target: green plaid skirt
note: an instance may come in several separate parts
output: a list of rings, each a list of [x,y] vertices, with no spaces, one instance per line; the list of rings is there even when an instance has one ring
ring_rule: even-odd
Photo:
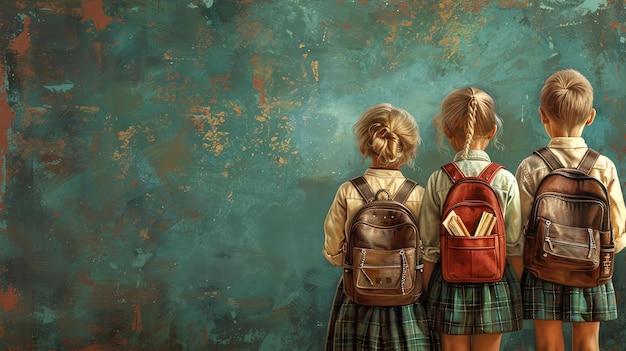
[[[542,280],[525,271],[522,277],[523,305],[524,319],[551,320],[558,320],[566,322],[580,322],[605,321],[617,319],[617,306],[615,290],[612,281],[601,286],[590,288],[585,288],[566,286]]]
[[[511,265],[507,264],[504,275],[501,281],[493,283],[475,284],[455,284],[446,282],[443,278],[440,262],[434,268],[429,284],[429,290],[427,308],[428,318],[433,331],[453,335],[466,335],[500,333],[515,331],[523,329],[522,306],[522,297],[520,284]]]
[[[358,305],[348,299],[343,292],[343,284],[340,278],[335,297],[329,321],[325,351],[337,350],[364,351],[377,350],[394,351],[399,350],[424,351],[437,350],[431,341],[425,310],[421,303],[395,307],[383,307]]]

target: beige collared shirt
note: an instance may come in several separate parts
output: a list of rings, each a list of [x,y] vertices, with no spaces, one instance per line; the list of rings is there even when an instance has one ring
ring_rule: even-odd
[[[323,250],[324,257],[333,265],[340,266],[344,264],[346,238],[352,219],[356,213],[365,202],[351,182],[347,181],[340,186],[327,214],[324,225],[325,238]],[[399,170],[378,169],[368,168],[364,174],[365,179],[372,189],[375,192],[381,189],[386,189],[393,196],[398,190],[406,178]],[[418,185],[409,196],[404,204],[417,218],[421,206],[424,188]]]
[[[610,199],[612,222],[616,253],[623,249],[626,245],[626,236],[623,235],[626,228],[626,209],[616,167],[610,159],[601,155],[589,174],[600,180],[607,188]],[[522,161],[517,169],[516,176],[519,185],[522,217],[523,223],[526,224],[529,218],[535,193],[540,182],[551,170],[538,155],[531,155]],[[553,137],[548,146],[563,166],[575,168],[580,162],[588,148],[583,138],[579,137]]]

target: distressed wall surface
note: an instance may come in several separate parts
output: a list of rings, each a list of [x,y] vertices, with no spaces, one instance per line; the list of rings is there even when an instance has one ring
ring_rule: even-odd
[[[0,299],[0,344],[3,350],[321,350],[333,291],[341,270],[328,265],[321,255],[323,220],[338,184],[364,170],[350,129],[364,108],[383,100],[408,109],[419,122],[424,140],[414,167],[405,173],[424,184],[429,174],[452,156],[450,150],[440,147],[430,122],[442,98],[451,90],[465,85],[479,85],[493,95],[504,123],[504,151],[490,150],[492,158],[514,171],[522,157],[548,141],[537,115],[539,89],[547,76],[557,69],[573,67],[587,75],[595,87],[598,118],[584,134],[589,144],[615,160],[624,183],[626,179],[624,104],[626,100],[623,67],[626,60],[626,14],[622,0],[474,0],[470,1],[372,0],[20,0],[0,2]],[[625,350],[626,267],[623,254],[618,256],[615,281],[622,313],[619,319],[602,325],[602,350]],[[523,331],[504,336],[504,350],[533,350],[533,332],[529,324]]]

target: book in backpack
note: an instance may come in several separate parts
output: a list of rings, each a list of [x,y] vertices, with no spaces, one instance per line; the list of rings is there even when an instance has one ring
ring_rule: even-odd
[[[497,194],[491,186],[491,182],[496,173],[504,167],[496,163],[490,163],[477,177],[468,177],[461,171],[455,163],[451,162],[441,167],[453,183],[444,202],[440,227],[441,268],[444,280],[451,283],[487,283],[500,281],[503,276],[506,264],[506,243],[505,228],[502,210]]]
[[[543,280],[569,286],[590,287],[598,286],[609,282],[612,276],[614,262],[614,248],[608,191],[603,183],[589,174],[599,156],[595,150],[589,149],[581,161],[577,168],[564,168],[549,148],[545,147],[534,151],[552,170],[540,183],[536,191],[529,219],[525,229],[525,239],[524,260],[525,268],[533,275]]]
[[[387,189],[380,189],[375,194],[362,176],[351,180],[365,202],[353,217],[347,239],[347,248],[344,266],[343,281],[344,291],[348,298],[358,304],[373,306],[398,306],[411,304],[417,301],[422,291],[423,269],[421,262],[421,243],[416,219],[410,210],[403,204],[418,183],[407,178],[392,199]]]

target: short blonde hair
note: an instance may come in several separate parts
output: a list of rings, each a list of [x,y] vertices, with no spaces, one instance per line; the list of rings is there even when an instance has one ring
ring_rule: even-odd
[[[363,159],[369,157],[379,165],[384,167],[399,166],[406,164],[412,165],[417,152],[417,147],[421,141],[419,135],[419,127],[413,116],[402,108],[395,107],[388,103],[383,103],[371,107],[364,112],[353,127],[360,151],[363,155]]]
[[[496,113],[495,104],[493,98],[483,90],[473,87],[464,87],[456,90],[447,95],[442,102],[440,113],[436,115],[434,121],[438,128],[441,135],[442,127],[447,128],[454,137],[461,140],[465,140],[462,157],[467,158],[471,144],[475,137],[488,137],[494,126],[497,126],[497,135],[500,135],[502,131],[502,122]],[[492,139],[497,145],[497,136]]]
[[[585,123],[589,117],[593,108],[593,89],[591,83],[578,71],[571,69],[557,71],[547,79],[542,88],[540,98],[541,107],[548,117],[553,118],[563,123],[565,127],[570,128]]]

